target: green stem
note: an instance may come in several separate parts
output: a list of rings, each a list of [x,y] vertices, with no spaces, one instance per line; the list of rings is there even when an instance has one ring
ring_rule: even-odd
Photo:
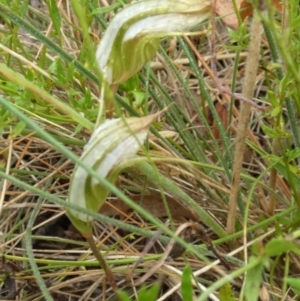
[[[42,203],[43,199],[44,198],[40,197],[35,207],[34,208],[28,221],[25,238],[25,242],[28,259],[35,279],[37,283],[39,288],[41,291],[44,298],[48,301],[54,301],[54,300],[49,292],[43,279],[38,268],[32,248],[32,239],[31,241],[32,233],[32,229],[34,226],[34,221],[39,212],[40,206]]]
[[[109,282],[119,301],[121,301],[121,300],[117,293],[118,289],[116,282],[115,282],[113,274],[102,255],[97,248],[97,247],[91,234],[90,236],[85,236],[86,239],[94,255],[98,261],[101,267],[105,272],[107,278]]]

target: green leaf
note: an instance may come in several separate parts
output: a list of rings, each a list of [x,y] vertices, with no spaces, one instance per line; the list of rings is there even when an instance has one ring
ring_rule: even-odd
[[[58,7],[57,6],[57,1],[55,0],[51,0],[49,4],[49,11],[50,15],[53,25],[55,31],[55,35],[59,37],[60,37],[61,19]]]
[[[220,301],[235,301],[235,300],[231,285],[228,281],[227,283],[223,285],[219,292],[219,297]]]
[[[261,127],[265,134],[271,138],[278,138],[282,137],[282,134],[279,132],[269,127],[262,123],[261,126]]]
[[[151,287],[147,289],[147,287],[143,286],[138,292],[138,300],[141,301],[147,300],[148,301],[153,301],[157,300],[158,295],[160,287],[160,285],[156,283]]]
[[[289,164],[286,165],[282,163],[282,158],[279,158],[275,156],[269,155],[264,157],[266,158],[265,159],[272,164],[274,164],[275,169],[290,182],[291,181],[293,181],[293,183],[298,191],[300,188],[300,178],[298,172],[300,171],[296,167]]]
[[[121,291],[117,291],[119,292],[117,293],[119,297],[122,301],[132,301],[132,300],[129,296],[125,291],[119,290]]]
[[[74,60],[72,63],[71,61],[68,65],[67,74],[66,72],[65,78],[66,82],[71,82],[72,78],[73,80],[75,67],[74,64]]]
[[[279,106],[279,102],[277,97],[275,95],[273,91],[268,90],[267,93],[268,93],[268,97],[267,98],[269,102],[270,102],[273,107],[277,107]]]
[[[20,86],[16,83],[14,81],[10,81],[2,80],[0,82],[0,89],[5,93],[8,95],[18,95],[20,91],[21,93],[23,89],[20,89]]]
[[[300,254],[300,250],[298,245],[297,245],[293,239],[294,238],[289,239],[288,237],[284,238],[275,238],[268,242],[266,246],[265,247],[266,254],[271,257],[273,256],[277,256],[282,254],[285,253],[292,251],[298,254]]]
[[[291,80],[289,75],[285,75],[287,76],[284,76],[280,82],[279,87],[279,94],[281,99],[285,98],[287,93],[288,87],[291,83]]]
[[[140,106],[142,105],[145,99],[145,92],[139,91],[132,91],[131,93],[133,94],[135,101],[135,105],[139,107]]]
[[[97,8],[93,10],[91,14],[94,15],[101,14],[105,14],[110,12],[120,7],[122,5],[119,3],[115,3],[110,5],[109,6]]]
[[[61,58],[58,57],[56,61],[56,75],[59,81],[59,83],[64,84],[66,83],[65,70],[65,66],[63,66]]]
[[[295,148],[297,149],[287,150],[287,152],[285,154],[290,162],[291,161],[292,161],[300,157],[300,150],[299,148]]]
[[[271,116],[273,117],[277,117],[282,111],[282,108],[279,106],[275,107],[271,112]]]
[[[140,83],[139,78],[137,74],[135,74],[127,80],[121,83],[120,82],[119,89],[121,90],[129,93],[130,92],[139,89],[140,85]]]
[[[288,277],[286,280],[287,284],[289,284],[292,288],[295,293],[299,295],[300,295],[300,278],[296,278]]]
[[[193,294],[192,277],[192,273],[191,269],[189,265],[188,265],[184,268],[181,281],[181,289],[183,300],[184,301],[193,301]]]
[[[23,121],[19,121],[14,127],[11,134],[9,136],[10,139],[12,139],[18,136],[26,126],[26,123]]]
[[[233,30],[229,28],[228,29],[228,34],[231,40],[231,41],[230,45],[226,45],[226,48],[237,51],[240,50],[242,50],[248,47],[249,41],[249,34],[247,34],[247,32],[245,24],[241,24],[241,25],[237,30]]]
[[[245,287],[245,299],[248,301],[257,301],[258,299],[260,286],[262,281],[262,274],[264,267],[264,262],[261,260],[260,262],[247,272]],[[249,262],[250,265],[252,261],[257,261],[257,257],[251,256]]]

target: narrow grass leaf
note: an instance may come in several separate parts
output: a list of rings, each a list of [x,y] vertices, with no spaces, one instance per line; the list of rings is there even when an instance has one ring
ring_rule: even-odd
[[[111,12],[114,10],[119,8],[120,6],[121,8],[121,4],[117,2],[118,3],[115,3],[109,6],[104,7],[100,7],[92,10],[91,14],[93,15],[104,14]]]
[[[144,300],[151,301],[156,301],[159,293],[160,287],[161,286],[157,283],[156,283],[149,288],[148,288],[145,286],[142,287],[138,292],[138,300],[140,301]]]
[[[184,268],[181,280],[181,289],[183,301],[193,301],[193,295],[192,276],[192,272],[189,264]]]
[[[117,294],[118,294],[119,298],[123,301],[132,301],[132,299],[130,297],[125,291],[119,290]]]
[[[23,121],[19,121],[13,128],[13,129],[10,135],[9,134],[9,139],[12,139],[16,137],[25,129],[26,125],[27,124]]]
[[[296,294],[300,295],[300,278],[296,278],[289,277],[286,279],[287,285],[288,283]]]
[[[53,25],[55,31],[55,35],[58,39],[58,41],[60,41],[60,37],[61,35],[60,31],[61,27],[61,18],[59,10],[57,6],[58,2],[55,0],[51,0],[49,4],[49,11],[50,15]]]

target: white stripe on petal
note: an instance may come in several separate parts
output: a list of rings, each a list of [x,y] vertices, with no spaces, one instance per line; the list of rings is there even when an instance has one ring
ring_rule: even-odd
[[[172,35],[178,33],[182,34],[183,31],[193,26],[198,24],[207,18],[208,15],[203,14],[200,20],[199,15],[179,14],[169,14],[167,15],[161,15],[148,17],[135,23],[127,30],[125,35],[123,39],[123,42],[136,38],[139,35],[145,35],[150,34],[156,37],[163,37],[167,33]]]

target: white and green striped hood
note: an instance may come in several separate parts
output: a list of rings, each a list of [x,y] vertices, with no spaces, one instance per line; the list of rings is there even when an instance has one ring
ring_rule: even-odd
[[[98,47],[96,56],[100,70],[102,71],[108,83],[113,84],[123,82],[140,70],[147,61],[154,57],[159,45],[159,38],[167,36],[178,35],[182,35],[186,29],[193,27],[209,17],[210,13],[210,5],[209,1],[193,0],[145,0],[143,1],[135,2],[121,10],[113,19],[106,31]]]

